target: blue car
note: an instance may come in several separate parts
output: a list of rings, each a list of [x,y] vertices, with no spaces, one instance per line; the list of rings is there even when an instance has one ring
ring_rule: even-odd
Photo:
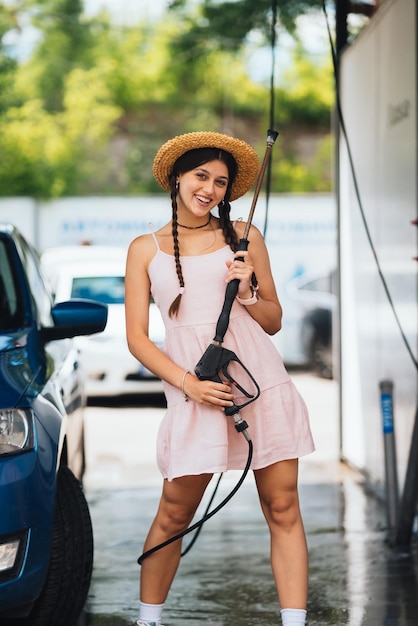
[[[73,626],[81,612],[89,589],[93,563],[93,536],[89,510],[82,488],[82,479],[85,466],[83,431],[83,409],[85,402],[82,373],[71,337],[101,332],[107,323],[107,309],[105,305],[86,300],[70,300],[52,306],[52,297],[43,279],[37,254],[13,226],[0,224],[0,625],[17,624],[31,626]]]

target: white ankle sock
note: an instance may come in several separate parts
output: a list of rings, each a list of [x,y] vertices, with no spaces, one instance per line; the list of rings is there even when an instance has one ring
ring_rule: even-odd
[[[306,623],[306,619],[307,611],[300,609],[281,609],[282,626],[304,626]]]
[[[164,604],[149,604],[140,602],[139,615],[139,620],[150,622],[155,622],[159,624],[161,620]]]

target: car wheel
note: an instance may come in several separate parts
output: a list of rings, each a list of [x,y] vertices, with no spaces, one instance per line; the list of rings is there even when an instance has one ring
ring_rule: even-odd
[[[321,377],[330,379],[333,378],[332,357],[332,314],[330,310],[319,308],[311,310],[303,319],[301,326],[301,342],[309,365],[315,373]]]
[[[319,336],[314,335],[311,345],[311,361],[314,372],[322,378],[331,379],[333,378],[332,362],[332,348],[329,344],[325,344]]]
[[[46,581],[42,592],[27,618],[13,622],[22,626],[74,626],[83,608],[90,585],[93,563],[93,535],[90,515],[87,503],[80,483],[67,467],[61,467],[58,473],[56,503],[50,563]]]

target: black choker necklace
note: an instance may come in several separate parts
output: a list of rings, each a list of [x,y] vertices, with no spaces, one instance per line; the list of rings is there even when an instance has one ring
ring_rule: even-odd
[[[197,226],[189,226],[181,224],[177,222],[177,225],[183,228],[189,229],[190,230],[194,230],[203,228],[208,225],[209,225],[212,216],[210,214],[207,222],[201,225]]]

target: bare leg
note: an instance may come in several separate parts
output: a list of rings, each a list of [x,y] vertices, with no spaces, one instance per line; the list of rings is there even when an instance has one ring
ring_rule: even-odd
[[[202,498],[205,490],[212,477],[209,473],[202,475],[181,477],[171,481],[164,480],[163,488],[158,510],[145,542],[144,552],[174,536],[188,527]],[[156,552],[143,561],[141,568],[140,581],[140,591],[141,601],[150,604],[161,604],[165,602],[167,596],[178,567],[181,555],[181,541],[179,540]]]
[[[306,609],[308,588],[308,553],[304,529],[300,511],[297,487],[298,469],[298,460],[294,459],[276,463],[270,466],[254,472],[262,509],[269,527],[271,539],[271,564],[281,608]]]

